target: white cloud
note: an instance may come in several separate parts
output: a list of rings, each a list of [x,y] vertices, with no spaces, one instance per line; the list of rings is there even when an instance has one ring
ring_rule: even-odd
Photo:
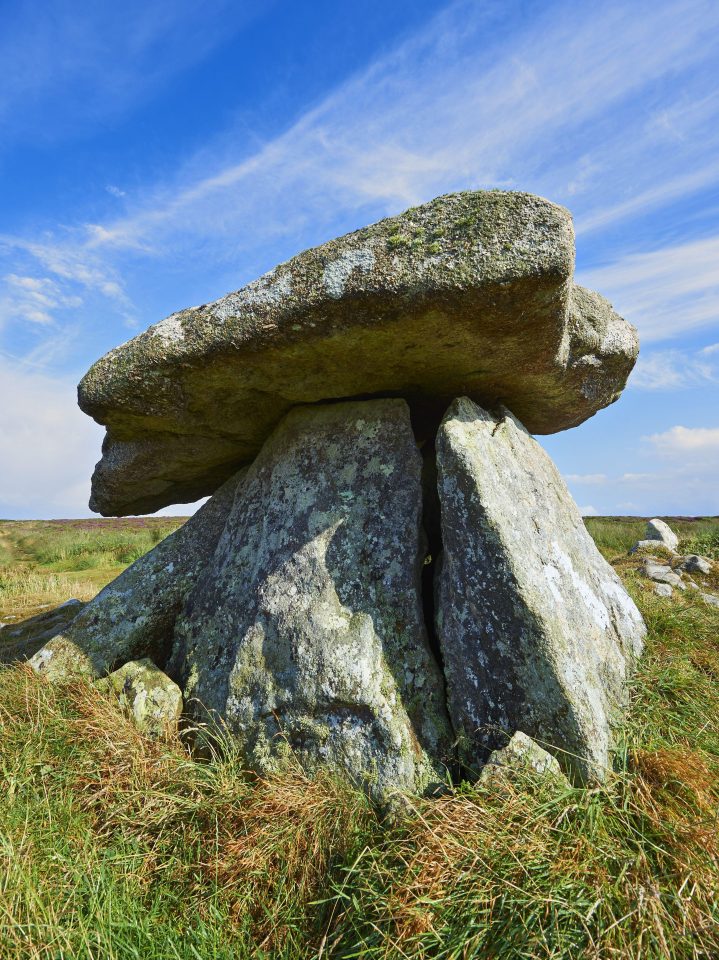
[[[682,426],[675,426],[666,431],[650,435],[643,438],[646,442],[650,443],[660,456],[670,458],[684,458],[700,455],[701,457],[719,455],[719,427],[700,428],[689,428]]]
[[[581,515],[586,517],[591,516],[599,516],[599,511],[594,506],[590,505],[579,507],[580,513]]]
[[[115,185],[109,184],[105,188],[108,193],[117,198],[121,198],[126,196],[126,192],[121,189]]]
[[[673,390],[719,383],[719,358],[713,359],[714,347],[709,347],[696,351],[666,350],[646,354],[642,352],[629,381],[630,388],[645,390]]]
[[[580,282],[601,290],[612,301],[619,312],[629,317],[637,327],[644,342],[677,337],[686,332],[719,323],[719,236],[711,236],[700,240],[669,246],[650,252],[629,254],[613,264],[583,272]]]
[[[4,517],[55,517],[88,515],[89,482],[94,463],[98,458],[103,430],[77,408],[75,380],[48,377],[0,358],[0,515]]]
[[[601,485],[607,483],[607,476],[601,472],[596,474],[567,474],[564,478],[567,483],[574,484],[578,484]]]

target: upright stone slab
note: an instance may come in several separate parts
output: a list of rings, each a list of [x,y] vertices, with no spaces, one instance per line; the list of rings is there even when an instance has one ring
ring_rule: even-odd
[[[51,679],[59,679],[78,673],[93,676],[101,676],[128,662],[150,656],[162,663],[170,653],[175,620],[186,596],[211,558],[233,502],[236,491],[246,471],[242,470],[224,484],[206,504],[180,528],[135,562],[105,588],[72,620],[71,624],[43,646],[30,660],[31,667]]]
[[[465,762],[477,766],[518,729],[541,742],[551,744],[563,766],[581,780],[601,778],[610,762],[613,728],[627,701],[626,679],[642,647],[645,629],[641,616],[615,573],[598,552],[558,471],[541,447],[512,415],[494,416],[463,397],[451,405],[438,432],[437,453],[444,554],[439,575],[437,623],[447,682],[450,717],[463,740]]]
[[[211,563],[189,598],[178,626],[174,662],[184,666],[186,701],[194,697],[207,713],[221,719],[240,744],[249,765],[264,773],[278,768],[289,746],[309,770],[323,764],[344,770],[380,797],[393,788],[414,792],[441,778],[451,741],[441,675],[428,646],[420,594],[420,573],[424,554],[421,531],[421,460],[413,437],[406,402],[392,399],[298,408],[285,417],[250,468]]]

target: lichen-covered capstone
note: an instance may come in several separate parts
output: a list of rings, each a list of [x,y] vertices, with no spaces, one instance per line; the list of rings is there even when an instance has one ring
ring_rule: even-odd
[[[120,704],[129,714],[140,731],[150,738],[157,739],[176,733],[184,702],[180,688],[148,658],[137,661],[131,661],[98,682],[101,688],[116,695]]]
[[[518,729],[553,748],[562,766],[579,780],[601,779],[611,762],[612,732],[626,704],[628,674],[642,647],[645,630],[642,618],[614,571],[599,554],[562,479],[549,457],[512,415],[494,416],[464,397],[452,403],[438,432],[437,458],[444,552],[439,574],[437,625],[446,674],[450,717],[463,742],[464,762],[478,768],[491,750]]]
[[[372,395],[392,395],[443,408],[461,392],[488,406],[508,404],[533,433],[550,433],[577,425],[617,398],[637,357],[636,333],[601,296],[573,285],[574,237],[571,218],[566,209],[526,193],[483,191],[451,194],[300,254],[244,288],[213,303],[180,311],[107,354],[92,367],[79,386],[79,406],[108,429],[102,456],[94,474],[91,506],[103,514],[143,513],[210,493],[241,464],[251,460],[284,414],[296,404]]]
[[[424,555],[421,527],[421,463],[404,400],[389,399],[293,409],[280,424],[249,469],[211,563],[188,598],[178,625],[171,674],[181,673],[187,702],[203,716],[218,717],[238,742],[250,767],[265,773],[280,768],[289,749],[309,769],[324,765],[344,771],[380,798],[392,790],[420,791],[442,778],[451,743],[442,679],[427,642],[420,593],[420,576]]]
[[[54,680],[77,674],[101,676],[128,661],[149,656],[164,660],[169,655],[175,620],[186,596],[211,558],[245,471],[242,470],[224,484],[206,504],[180,528],[135,562],[98,594],[64,630],[60,631],[33,656],[29,663],[35,670]]]

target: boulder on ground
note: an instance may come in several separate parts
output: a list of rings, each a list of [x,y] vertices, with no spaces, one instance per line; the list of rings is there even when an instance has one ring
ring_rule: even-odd
[[[464,762],[479,769],[490,750],[496,749],[508,734],[519,729],[562,752],[559,761],[580,780],[601,779],[610,763],[614,724],[620,720],[628,698],[626,681],[643,644],[645,629],[642,618],[613,569],[600,555],[558,471],[542,448],[510,413],[495,417],[464,397],[451,404],[436,439],[444,550],[437,594],[437,627],[447,681],[450,716],[462,743]]]
[[[282,768],[289,749],[308,770],[323,765],[346,772],[380,798],[393,790],[420,792],[442,777],[452,744],[441,674],[430,650],[423,618],[420,584],[423,559],[421,465],[405,401],[388,399],[296,408],[278,426],[247,473],[212,561],[188,598],[178,626],[171,673],[183,674],[186,699],[200,717],[217,718],[236,740],[250,767],[265,773]]]
[[[174,314],[99,360],[79,384],[79,406],[108,429],[102,457],[93,477],[92,508],[106,515],[146,512],[209,494],[242,464],[251,461],[282,416],[296,404],[372,395],[399,395],[440,413],[460,391],[488,405],[507,403],[534,433],[551,433],[577,425],[617,398],[638,355],[636,331],[599,295],[572,285],[575,237],[567,210],[528,193],[482,191],[448,195],[300,254],[249,285],[217,301]]]
[[[657,583],[664,584],[681,589],[686,589],[686,585],[683,582],[681,576],[673,571],[670,566],[652,561],[648,557],[643,563],[640,572],[646,577]]]
[[[54,680],[77,674],[101,676],[129,661],[149,656],[161,663],[167,659],[171,646],[175,620],[185,598],[212,556],[244,473],[242,470],[228,481],[181,527],[130,566],[99,593],[65,629],[60,631],[33,656],[30,663],[35,670]]]
[[[702,592],[699,595],[704,602],[712,606],[719,607],[719,596]]]
[[[559,784],[570,786],[562,771],[557,759],[524,733],[517,731],[505,746],[493,751],[482,770],[479,779],[480,784],[490,785],[518,773],[523,775],[530,774],[555,780]]]
[[[640,552],[650,551],[654,553],[660,552],[668,555],[673,558],[676,555],[675,550],[671,548],[665,543],[659,540],[654,540],[644,539],[635,543],[629,550],[630,555]]]
[[[671,551],[676,552],[678,547],[679,541],[678,537],[671,529],[666,522],[655,517],[647,522],[645,534],[645,540],[655,541],[659,541]]]
[[[699,555],[693,554],[685,557],[679,566],[680,568],[688,573],[700,573],[704,575],[708,575],[712,572],[713,566],[712,562],[708,559]]]
[[[655,595],[664,598],[670,598],[673,594],[673,590],[672,586],[667,583],[661,582],[655,583],[653,588]]]
[[[120,705],[128,712],[141,732],[155,740],[176,733],[183,708],[183,699],[181,689],[149,659],[145,658],[141,660],[129,662],[97,683],[101,688],[113,693],[119,698]]]

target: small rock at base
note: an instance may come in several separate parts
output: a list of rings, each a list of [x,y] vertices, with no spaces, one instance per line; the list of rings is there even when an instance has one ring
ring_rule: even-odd
[[[659,540],[642,539],[634,544],[629,551],[630,556],[631,555],[643,550],[664,551],[671,556],[675,556],[675,551],[666,544]]]
[[[719,597],[711,594],[704,593],[700,593],[700,597],[708,604],[714,606],[719,607]]]
[[[159,739],[175,732],[183,709],[183,698],[180,688],[150,660],[146,658],[138,661],[131,661],[99,682],[98,687],[117,695],[121,704],[130,714],[139,730],[146,735],[154,739]]]
[[[641,569],[641,573],[656,583],[666,584],[684,590],[686,587],[682,580],[680,575],[674,572],[669,566],[660,564],[645,560]]]
[[[671,550],[676,552],[679,542],[678,537],[665,522],[657,517],[648,521],[646,526],[645,537],[646,540],[659,541]]]
[[[479,783],[486,785],[496,782],[500,778],[514,772],[535,774],[556,780],[567,786],[569,782],[562,772],[558,762],[555,758],[524,733],[517,731],[505,747],[492,752],[479,777]]]
[[[666,583],[656,583],[654,586],[654,592],[657,596],[667,598],[671,597],[673,595],[673,591],[672,586]]]
[[[689,572],[696,572],[704,574],[710,574],[712,570],[712,562],[706,558],[698,555],[689,555],[685,557],[680,565],[680,569]]]

